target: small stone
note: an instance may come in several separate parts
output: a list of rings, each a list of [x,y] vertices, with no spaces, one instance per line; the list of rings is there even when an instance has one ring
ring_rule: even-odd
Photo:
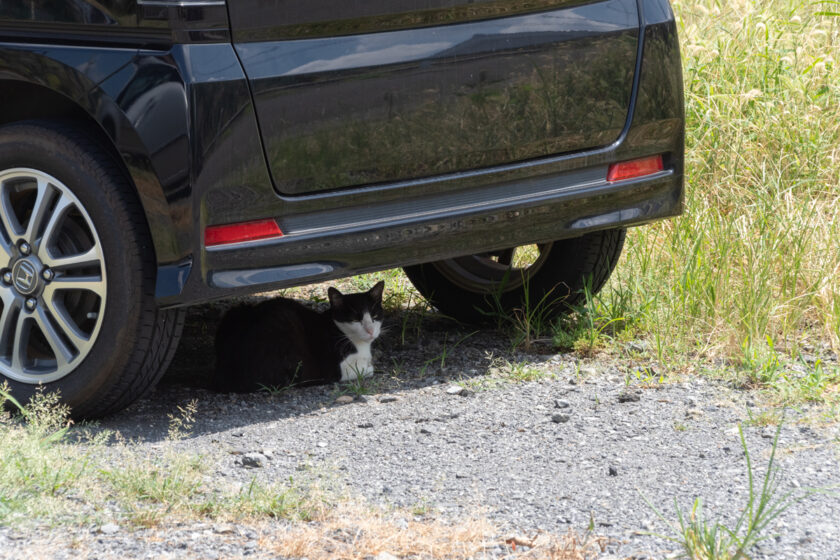
[[[640,396],[637,392],[625,391],[618,395],[618,403],[636,402],[640,402]]]
[[[704,416],[704,412],[698,408],[688,408],[685,413],[685,417],[689,419],[698,419]]]
[[[462,396],[466,393],[466,389],[459,385],[451,385],[446,389],[446,393],[450,395],[462,395]]]
[[[555,407],[558,408],[562,409],[569,408],[572,406],[571,405],[568,401],[564,400],[555,400],[554,403]]]
[[[552,414],[551,418],[552,422],[557,423],[565,423],[569,421],[570,420],[570,416],[566,414],[555,413],[557,414]]]
[[[247,468],[259,468],[263,467],[267,459],[263,454],[254,452],[252,453],[246,453],[241,457],[240,462],[241,466]]]
[[[419,433],[429,435],[433,434],[435,432],[431,429],[426,427],[423,427],[419,429]]]
[[[233,526],[229,524],[224,523],[220,523],[213,526],[213,532],[217,534],[233,534],[235,531]]]
[[[378,402],[383,403],[388,403],[397,401],[399,399],[395,396],[391,395],[384,395],[377,398]]]
[[[99,529],[99,533],[106,535],[113,535],[119,532],[121,528],[117,524],[113,523],[108,523],[103,525]]]
[[[274,450],[269,448],[264,448],[261,452],[266,458],[270,459],[272,458],[274,454]]]
[[[608,467],[608,472],[609,476],[618,476],[618,468],[612,465]]]
[[[322,448],[323,448],[327,447],[327,443],[322,441],[317,443],[317,447]]]
[[[228,451],[228,454],[240,456],[238,455],[243,455],[247,452],[246,451],[240,448],[233,448]]]
[[[240,431],[236,431],[238,432],[233,432],[232,431],[231,436],[236,437],[242,437],[244,436],[244,432]]]
[[[347,395],[342,395],[337,398],[336,397],[335,403],[338,404],[348,404],[352,403],[354,400],[353,396]]]
[[[400,560],[395,556],[387,552],[383,551],[382,551],[373,559],[376,560]]]
[[[365,429],[368,428],[373,428],[373,424],[369,422],[365,422],[365,423],[358,424],[358,427],[361,428]]]
[[[585,376],[595,376],[599,374],[600,372],[598,368],[589,366],[587,367],[583,367],[580,369],[580,373]]]

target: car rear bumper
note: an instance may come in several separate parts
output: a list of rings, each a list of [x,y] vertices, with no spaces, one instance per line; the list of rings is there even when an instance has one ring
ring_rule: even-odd
[[[200,301],[327,280],[351,275],[514,246],[579,236],[594,230],[629,227],[679,214],[682,209],[682,176],[672,167],[644,178],[611,183],[606,180],[607,165],[600,165],[562,173],[497,184],[488,188],[453,192],[445,190],[438,196],[421,200],[389,201],[359,209],[350,207],[325,214],[320,226],[316,226],[318,216],[298,216],[292,220],[277,217],[285,236],[275,239],[231,244],[205,249],[203,282],[188,283],[179,300]],[[505,196],[494,196],[497,190],[505,189]]]

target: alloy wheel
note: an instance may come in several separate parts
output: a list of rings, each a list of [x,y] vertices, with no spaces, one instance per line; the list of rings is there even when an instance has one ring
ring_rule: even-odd
[[[54,177],[36,169],[16,168],[0,171],[0,325],[0,373],[15,381],[32,384],[52,382],[66,376],[78,367],[93,347],[101,326],[106,304],[107,286],[105,263],[101,243],[92,221],[81,202],[69,188]]]

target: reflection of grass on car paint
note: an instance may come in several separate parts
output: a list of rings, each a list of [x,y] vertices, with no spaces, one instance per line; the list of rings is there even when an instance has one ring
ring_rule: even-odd
[[[581,141],[600,146],[615,139],[624,123],[629,80],[625,54],[634,50],[629,40],[626,49],[616,49],[614,42],[606,41],[588,60],[571,62],[570,55],[544,54],[533,67],[510,84],[480,82],[444,99],[419,99],[411,101],[391,118],[383,107],[383,117],[377,121],[371,115],[331,128],[328,123],[305,134],[290,136],[269,149],[275,175],[290,183],[323,189],[381,181],[433,175],[581,149]],[[569,77],[564,69],[586,68]],[[616,58],[617,64],[604,63],[603,58]]]

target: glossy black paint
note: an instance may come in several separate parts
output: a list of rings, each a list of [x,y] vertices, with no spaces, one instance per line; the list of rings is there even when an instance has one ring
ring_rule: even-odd
[[[364,2],[336,2],[332,0],[286,0],[282,2],[267,2],[263,0],[238,0],[230,4],[231,23],[234,30],[234,41],[238,43],[319,37],[330,37],[424,27],[515,16],[523,14],[548,11],[593,2],[593,0],[430,0],[420,3],[415,0],[368,0]]]
[[[621,123],[604,145],[586,146],[586,142],[551,155],[508,162],[503,158],[474,169],[433,172],[410,180],[406,177],[331,191],[291,196],[278,195],[270,177],[248,80],[232,44],[227,39],[214,42],[203,32],[191,36],[175,16],[150,31],[147,21],[114,18],[119,24],[83,23],[112,30],[95,34],[94,47],[76,45],[83,33],[64,21],[60,34],[42,21],[0,19],[0,123],[19,118],[70,117],[89,127],[120,157],[137,188],[152,232],[158,264],[158,300],[162,306],[179,305],[509,246],[574,236],[596,229],[634,225],[680,213],[682,206],[683,122],[679,50],[673,16],[666,0],[638,0],[642,42],[634,39],[632,48],[642,54],[631,66],[618,69],[634,83]],[[208,250],[202,247],[205,226],[264,218],[275,217],[288,234],[281,240]],[[583,175],[604,171],[609,163],[657,153],[665,153],[669,171],[646,180],[611,185],[599,180],[577,180]],[[415,0],[365,2],[402,19]],[[408,81],[428,71],[444,76],[447,61],[429,61],[405,70]],[[507,186],[522,197],[504,197],[493,204],[482,203],[480,194]],[[352,69],[329,74],[339,91],[360,78]],[[357,28],[346,28],[353,41],[382,22],[376,14]],[[346,219],[355,209],[368,218],[378,209],[392,213],[354,226]],[[413,14],[425,22],[394,25],[393,29],[440,25],[430,14]],[[311,30],[304,21],[296,32],[309,44],[324,28]],[[301,113],[326,105],[323,100],[302,96]],[[304,15],[326,4],[286,1]],[[465,4],[454,0],[430,0],[424,4],[443,10]],[[510,61],[540,54],[514,48],[501,57]],[[117,4],[137,9],[136,2],[96,2],[116,14]],[[379,101],[376,76],[368,76],[369,96]],[[429,203],[432,212],[418,215],[402,209]],[[586,42],[608,44],[623,33],[605,38],[592,37]],[[318,217],[340,217],[318,231]],[[536,42],[543,53],[563,47]],[[447,205],[454,195],[465,197],[465,204]],[[356,3],[340,3],[339,16]],[[208,17],[218,6],[195,11]],[[574,68],[575,52],[568,50],[569,64]],[[576,8],[558,0],[552,7]],[[575,99],[569,98],[561,107],[574,107]],[[162,6],[171,15],[178,7]],[[499,7],[500,3],[476,2]]]
[[[626,121],[637,53],[638,19],[636,0],[609,1],[513,17],[435,27],[324,38],[236,43],[236,49],[251,84],[270,169],[279,193],[292,195],[451,173],[606,145],[616,140]],[[255,0],[236,2],[233,12],[265,4]],[[266,19],[283,20],[281,9]]]
[[[19,0],[5,0],[0,3],[0,27],[3,39],[30,42],[42,41],[75,44],[134,45],[152,47],[169,45],[181,42],[209,42],[226,41],[230,38],[226,9],[223,2],[208,0]]]

